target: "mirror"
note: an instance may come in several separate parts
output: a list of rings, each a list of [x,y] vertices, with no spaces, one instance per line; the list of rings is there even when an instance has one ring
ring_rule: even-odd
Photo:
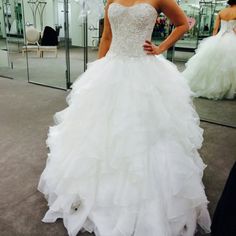
[[[212,35],[216,17],[220,10],[226,7],[226,1],[195,1],[190,0],[186,1],[180,1],[179,3],[181,7],[185,12],[188,17],[190,27],[190,31],[184,35],[182,39],[176,43],[175,47],[174,56],[174,62],[178,67],[181,72],[185,70],[185,64],[191,57],[195,55],[195,51],[204,39]],[[216,100],[199,97],[194,99],[194,103],[201,120],[213,123],[220,124],[225,126],[236,127],[236,114],[235,110],[236,106],[236,99],[222,99]]]
[[[89,14],[84,18],[80,17],[83,8],[81,1],[71,0],[0,0],[0,75],[11,78],[24,80],[28,79],[29,82],[56,88],[66,89],[70,88],[71,84],[86,70],[87,63],[94,61],[97,57],[99,43],[103,29],[103,21],[102,17],[98,15],[96,9]],[[193,56],[200,43],[206,38],[212,35],[213,28],[216,16],[219,11],[226,6],[226,0],[219,1],[205,0],[196,1],[194,0],[179,0],[178,2],[187,15],[190,29],[179,42],[163,56],[172,61],[176,64],[180,71],[184,71],[186,62]],[[195,98],[194,102],[201,119],[207,121],[229,126],[236,127],[236,117],[234,113],[235,107],[235,100],[211,100],[203,98]],[[161,13],[160,13],[156,23],[152,37],[152,41],[157,44],[164,40],[170,33],[173,27],[170,21]]]
[[[199,30],[198,32],[199,26],[199,9],[198,5],[194,4],[188,4],[180,2],[180,5],[186,14],[188,18],[188,22],[190,27],[190,30],[186,33],[185,34],[183,38],[176,43],[175,47],[174,62],[184,62],[188,60],[191,56],[193,56],[198,44],[198,36]]]
[[[71,8],[71,19],[70,32],[70,59],[71,77],[71,81],[74,82],[87,68],[87,63],[91,62],[97,59],[98,48],[99,42],[99,30],[101,29],[99,23],[99,17],[95,14],[93,14],[97,12],[91,11],[89,15],[82,17],[83,5],[80,4],[80,2],[72,1],[70,2]]]
[[[159,13],[154,29],[152,36],[152,42],[157,45],[161,43],[162,41],[166,39],[171,32],[173,28],[173,25],[169,20],[163,13]],[[174,52],[174,48],[170,48],[168,51],[163,54],[168,60],[173,61]]]
[[[21,55],[21,49],[24,44],[24,25],[23,8],[23,4],[22,0],[0,0],[1,13],[0,14],[0,59],[1,57],[0,64],[0,71],[1,76],[6,77],[23,80],[27,80],[27,66],[26,57]]]
[[[64,30],[65,15],[64,6],[64,1],[56,0],[50,1],[26,0],[24,7],[26,27],[26,40],[25,45],[22,49],[23,53],[26,53],[28,58],[29,76],[29,82],[50,87],[63,89],[67,89],[67,85],[66,80],[67,76],[66,57],[66,40]]]
[[[193,100],[197,111],[199,115],[202,120],[207,121],[211,123],[214,123],[223,125],[236,128],[236,101],[234,100],[210,100],[202,98],[197,98]]]
[[[87,63],[94,61],[97,57],[99,41],[101,36],[103,20],[96,10],[91,10],[86,18],[80,17],[83,10],[83,6],[81,6],[81,1],[71,0],[44,0],[46,1],[33,0],[0,0],[2,8],[0,16],[0,48],[1,46],[0,56],[4,58],[1,62],[1,75],[26,79],[31,83],[55,88],[66,89],[70,88],[73,81],[87,69]],[[21,63],[21,71],[16,71],[16,60]],[[26,62],[22,65],[23,60]],[[13,9],[15,13],[12,15]],[[23,67],[25,73],[23,74]]]
[[[83,7],[80,2],[76,1],[60,0],[48,1],[41,1],[29,0],[25,5],[26,37],[26,45],[25,50],[28,56],[29,72],[29,78],[30,82],[43,85],[65,89],[70,88],[71,84],[86,70],[87,62],[94,61],[97,57],[99,40],[100,24],[99,18],[95,11],[90,13],[87,17],[80,17]],[[57,44],[50,44],[53,34],[56,35]],[[46,38],[45,31],[48,27],[51,33]],[[29,37],[35,35],[36,38],[30,42]]]

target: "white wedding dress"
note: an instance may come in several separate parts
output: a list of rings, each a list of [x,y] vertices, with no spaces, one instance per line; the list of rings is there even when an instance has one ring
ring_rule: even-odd
[[[211,99],[232,99],[236,97],[236,60],[235,62],[236,54],[236,34],[233,29],[236,29],[236,20],[227,21],[221,20],[221,28],[218,34],[215,36],[210,37],[206,39],[200,44],[198,50],[197,48],[196,53],[186,64],[186,68],[183,74],[187,80],[191,88],[196,94],[196,96],[205,97]]]
[[[207,208],[207,200],[202,182],[203,171],[205,167],[197,151],[202,146],[202,130],[199,126],[199,119],[192,106],[190,89],[175,66],[162,57],[148,56],[143,50],[142,45],[146,39],[150,40],[157,16],[157,12],[151,5],[142,3],[127,7],[114,3],[109,6],[109,16],[113,37],[109,52],[105,57],[90,64],[88,70],[74,83],[72,91],[68,97],[69,107],[55,115],[56,126],[50,128],[47,143],[50,149],[46,167],[41,176],[38,188],[45,196],[48,201],[49,209],[43,219],[44,222],[55,222],[58,218],[62,218],[69,235],[74,236],[81,230],[92,231],[98,236],[193,236],[197,221],[204,230],[209,231],[210,225],[210,220]]]

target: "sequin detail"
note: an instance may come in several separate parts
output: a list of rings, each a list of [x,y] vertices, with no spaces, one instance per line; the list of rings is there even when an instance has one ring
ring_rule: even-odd
[[[143,45],[146,40],[151,40],[153,30],[157,17],[157,13],[153,7],[149,4],[143,3],[136,4],[130,7],[123,6],[117,3],[113,3],[109,5],[108,15],[111,26],[112,32],[112,42],[108,54],[114,56],[127,56],[134,57],[145,56],[146,52],[143,50]]]

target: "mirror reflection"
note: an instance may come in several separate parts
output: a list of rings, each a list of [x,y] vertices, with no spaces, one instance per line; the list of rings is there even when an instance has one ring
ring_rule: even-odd
[[[22,53],[26,53],[28,58],[29,74],[29,81],[33,83],[66,89],[66,70],[65,47],[65,38],[62,27],[64,24],[64,11],[61,5],[58,1],[44,1],[30,0],[25,2],[24,7],[26,27],[25,28],[25,45],[22,50]]]
[[[92,6],[88,15],[84,17],[83,1],[73,0],[0,0],[0,75],[11,78],[24,80],[28,78],[29,82],[57,88],[68,89],[79,75],[86,71],[87,64],[97,59],[98,48],[103,29],[103,14]],[[202,47],[207,48],[218,42],[213,38],[227,38],[227,31],[234,29],[234,18],[228,19],[232,23],[220,22],[217,36],[212,37],[219,13],[222,9],[229,8],[226,0],[177,0],[178,3],[187,15],[190,29],[176,45],[163,55],[173,62],[185,76],[190,86],[197,96],[194,100],[195,105],[201,119],[211,122],[236,127],[235,102],[235,71],[233,67],[234,56],[236,52],[234,48],[236,36],[233,32],[223,44],[221,54],[215,53],[219,51],[220,47],[216,47],[211,57],[206,49],[202,60],[198,55],[203,53]],[[164,40],[172,31],[173,25],[161,11],[158,15],[152,37],[152,41],[157,44]],[[205,90],[210,89],[212,94],[216,93],[223,86],[227,86],[221,94],[209,96],[201,93],[205,85]],[[203,66],[196,69],[196,64],[205,64]],[[212,77],[217,78],[217,85],[213,82]],[[206,68],[211,68],[208,73],[204,75]],[[226,32],[221,31],[223,26]],[[189,69],[185,68],[189,63]],[[190,66],[191,62],[195,66]]]
[[[55,0],[53,1],[26,1],[25,6],[26,36],[26,44],[22,51],[27,51],[29,64],[29,77],[31,82],[54,87],[65,88],[69,88],[72,82],[86,69],[87,63],[97,59],[97,52],[99,41],[99,35],[100,31],[99,24],[101,24],[100,19],[96,14],[90,14],[86,18],[81,16],[83,6],[77,1],[71,1]]]
[[[24,17],[23,2],[20,0],[0,0],[1,11],[0,14],[0,56],[1,60],[0,61],[1,75],[7,77],[13,78],[17,78],[22,80],[26,80],[27,76],[27,68],[26,57],[21,55],[21,51],[24,44]]]
[[[236,10],[234,1],[229,0],[228,5],[226,1],[200,1],[198,4],[194,3],[180,3],[189,19],[190,30],[181,41],[176,44],[174,61],[179,67],[192,90],[196,95],[194,102],[201,119],[207,121],[234,127],[236,127],[236,118],[235,109],[236,103],[235,99],[236,93],[236,71],[234,62],[234,58],[236,54]]]

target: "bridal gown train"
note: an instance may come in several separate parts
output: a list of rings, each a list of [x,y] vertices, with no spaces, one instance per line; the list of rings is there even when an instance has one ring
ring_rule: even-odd
[[[113,37],[110,49],[106,56],[90,64],[87,71],[74,83],[73,88],[68,98],[68,107],[55,115],[55,126],[50,127],[47,143],[50,149],[46,166],[41,176],[38,188],[45,196],[48,202],[49,209],[43,219],[44,222],[55,222],[58,218],[62,218],[69,235],[74,236],[81,230],[92,231],[98,236],[178,236],[182,235],[193,236],[197,222],[205,231],[209,231],[210,225],[210,220],[207,208],[207,200],[202,182],[203,171],[205,167],[197,151],[202,145],[202,130],[199,126],[199,119],[192,106],[191,99],[192,94],[187,84],[175,67],[161,56],[148,56],[143,50],[142,45],[146,39],[150,40],[152,32],[157,16],[156,10],[149,4],[141,3],[128,7],[114,3],[109,6],[108,13],[111,25]]]
[[[183,74],[190,86],[193,92],[198,96],[207,98],[212,99],[232,99],[236,97],[236,68],[235,64],[236,48],[236,33],[234,32],[234,28],[236,31],[236,20],[226,21],[221,19],[221,28],[219,32],[216,36],[209,37],[202,42],[197,50],[195,55],[186,63],[186,68]]]

